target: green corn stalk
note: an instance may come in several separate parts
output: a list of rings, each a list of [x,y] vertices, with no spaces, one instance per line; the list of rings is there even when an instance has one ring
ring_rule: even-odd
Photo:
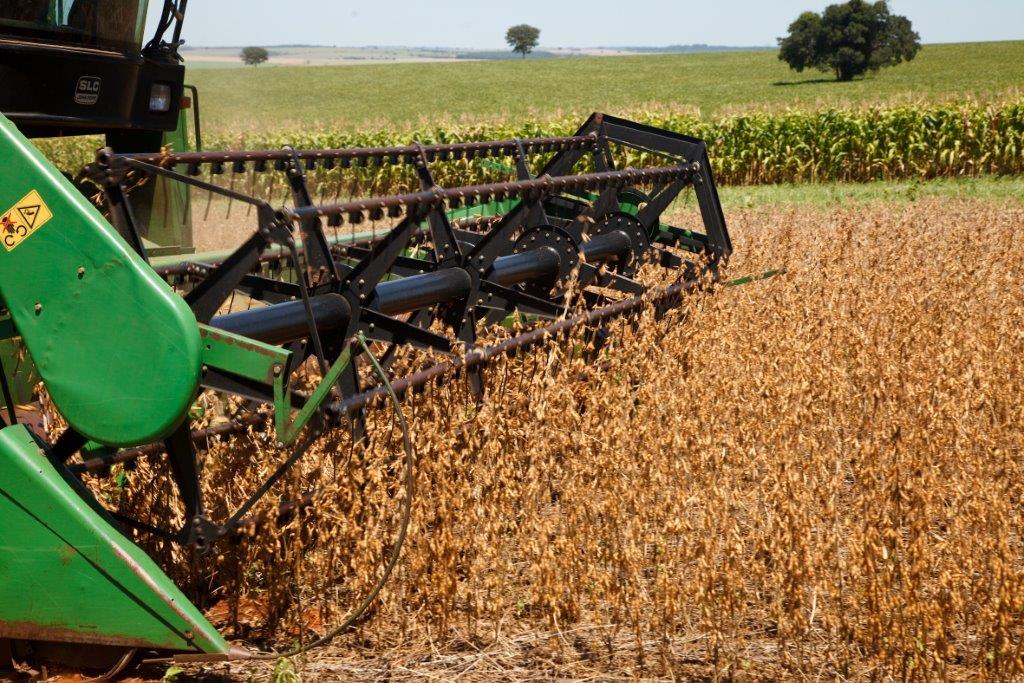
[[[750,113],[708,120],[691,115],[635,112],[630,116],[640,122],[706,139],[716,180],[723,185],[776,183],[924,179],[992,174],[1006,175],[1024,173],[1024,99],[994,104],[967,102],[941,105],[882,107],[855,110],[787,111],[783,113]],[[414,140],[427,144],[574,134],[584,115],[570,114],[549,120],[446,128],[426,128],[410,131],[381,130],[349,133],[334,131],[263,131],[229,135],[207,134],[207,149],[276,149],[288,144],[300,149],[404,145]],[[316,171],[315,181],[330,199],[340,184],[340,195],[392,194],[418,188],[414,172],[406,166],[387,163],[381,166]],[[483,165],[478,160],[436,161],[432,168],[436,182],[443,185],[480,183],[508,179],[512,160],[498,159]],[[100,139],[89,137],[39,141],[42,149],[59,167],[72,174],[91,159]],[[647,153],[634,150],[616,150],[616,164],[637,167],[658,162]],[[536,167],[547,156],[532,159]]]

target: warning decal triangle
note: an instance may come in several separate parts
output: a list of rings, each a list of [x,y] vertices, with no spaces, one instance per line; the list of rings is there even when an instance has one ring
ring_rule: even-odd
[[[28,229],[31,230],[34,226],[39,212],[40,206],[37,204],[33,205],[21,206],[17,207],[18,211],[21,215]]]

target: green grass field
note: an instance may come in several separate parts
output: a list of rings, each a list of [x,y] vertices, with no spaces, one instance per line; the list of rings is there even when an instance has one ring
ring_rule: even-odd
[[[1017,205],[1024,204],[1024,176],[983,176],[951,179],[937,179],[926,181],[879,181],[863,183],[810,183],[726,186],[719,188],[720,199],[726,209],[771,207],[783,205],[812,205],[830,207],[877,202],[897,204],[929,199],[979,200],[988,202]]]
[[[914,102],[940,102],[970,98],[993,100],[1017,96],[1024,92],[1024,41],[925,46],[915,61],[848,83],[836,83],[820,72],[795,73],[777,59],[775,51],[562,59],[556,60],[394,64],[193,70],[187,77],[200,88],[206,130],[222,135],[249,130],[319,130],[356,131],[389,128],[407,129],[442,122],[461,124],[544,119],[561,113],[600,110],[625,114],[642,110],[688,111],[708,117],[750,111],[862,106]]]

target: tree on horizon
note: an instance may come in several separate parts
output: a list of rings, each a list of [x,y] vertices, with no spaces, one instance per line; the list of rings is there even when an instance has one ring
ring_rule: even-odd
[[[810,11],[802,13],[789,27],[789,36],[777,39],[780,47],[779,59],[798,72],[811,68],[833,72],[838,81],[849,81],[870,71],[912,60],[921,48],[919,35],[913,31],[910,20],[903,16],[891,14],[885,0],[870,3],[863,0],[850,0],[846,3],[829,5],[821,15]]]
[[[246,65],[258,66],[261,63],[268,61],[269,57],[269,53],[265,48],[259,47],[246,47],[241,50],[240,57]]]
[[[521,24],[509,28],[505,38],[507,43],[513,48],[513,52],[517,52],[521,53],[524,59],[539,43],[540,30],[532,26],[525,24]]]

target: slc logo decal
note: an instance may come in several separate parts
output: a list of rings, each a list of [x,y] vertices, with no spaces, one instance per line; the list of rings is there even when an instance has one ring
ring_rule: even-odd
[[[98,101],[101,85],[101,78],[94,76],[82,76],[78,79],[74,99],[77,104],[88,106],[94,105]]]

